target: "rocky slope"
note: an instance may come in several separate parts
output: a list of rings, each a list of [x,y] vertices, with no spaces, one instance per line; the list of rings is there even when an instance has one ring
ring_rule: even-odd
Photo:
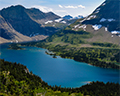
[[[9,22],[14,29],[18,32],[23,34],[24,35],[30,36],[31,34],[35,34],[37,33],[41,35],[41,34],[44,35],[42,34],[46,35],[50,35],[54,33],[56,29],[54,28],[49,29],[53,31],[46,30],[46,28],[41,26],[43,25],[39,24],[41,23],[37,23],[40,22],[42,23],[42,20],[44,23],[46,19],[55,19],[60,17],[50,12],[48,13],[44,13],[37,9],[31,8],[33,9],[27,9],[24,7],[20,5],[15,5],[17,6],[13,6],[6,8],[5,8],[0,11],[0,15],[5,19],[5,21]]]
[[[105,42],[119,44],[120,38],[120,25],[119,27],[120,21],[120,17],[119,13],[120,13],[119,7],[120,1],[118,0],[106,0],[106,1],[102,3],[99,7],[94,10],[93,13],[86,17],[78,20],[73,24],[72,24],[65,29],[69,30],[80,31],[82,31],[80,30],[90,32],[92,34],[92,38],[86,39],[86,41],[91,42]]]
[[[76,21],[74,20],[66,20],[59,16],[51,12],[45,13],[39,10],[40,9],[32,8],[28,9],[21,5],[15,5],[17,6],[12,6],[5,8],[4,7],[1,11],[0,9],[0,33],[1,43],[4,42],[16,42],[23,41],[40,40],[45,39],[46,37],[51,35],[58,31],[59,30],[68,26],[68,25]],[[18,35],[20,36],[17,36]],[[22,39],[19,39],[20,38]]]
[[[106,28],[109,32],[116,31],[120,31],[120,25],[119,27],[120,19],[120,14],[119,16],[120,11],[119,9],[120,1],[118,0],[107,0],[104,2],[98,7],[93,11],[93,13],[83,19],[77,21],[77,23],[86,24],[86,25],[90,24],[93,25],[94,28],[96,27],[100,28],[102,27],[106,27]],[[95,25],[97,26],[94,27],[94,25]]]
[[[88,16],[87,20],[86,20],[83,22],[81,23],[86,24],[93,24],[91,25],[95,24],[99,24],[103,26],[108,28],[108,31],[120,31],[120,25],[119,27],[120,18],[120,14],[119,16],[120,11],[119,8],[120,4],[120,0],[107,0],[104,2],[97,8],[95,10],[90,16]]]
[[[14,29],[9,22],[6,22],[4,18],[0,15],[0,43],[12,42],[16,42],[19,43],[17,42],[28,41],[32,41],[32,39],[31,38],[20,33],[19,33],[15,30]]]

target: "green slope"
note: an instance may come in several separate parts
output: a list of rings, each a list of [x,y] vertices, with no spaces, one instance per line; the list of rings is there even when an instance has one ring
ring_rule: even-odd
[[[8,62],[0,59],[0,92],[0,96],[119,96],[119,90],[120,86],[117,82],[117,84],[113,83],[109,83],[109,82],[105,84],[102,82],[92,82],[89,84],[83,86],[79,88],[63,88],[56,86],[51,86],[46,83],[39,77],[35,75],[26,68],[26,66],[20,64]]]

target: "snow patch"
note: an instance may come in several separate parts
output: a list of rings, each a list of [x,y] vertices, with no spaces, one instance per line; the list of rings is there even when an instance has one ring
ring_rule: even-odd
[[[87,16],[86,18],[80,21],[81,22],[85,22],[83,21],[87,20]]]
[[[70,25],[71,25],[71,23],[67,24]]]
[[[103,3],[102,6],[106,5],[106,3]]]
[[[107,19],[103,18],[99,21],[101,22],[105,22],[106,20]]]
[[[16,43],[18,43],[18,40],[16,40]]]
[[[99,11],[97,11],[94,13],[99,13]]]
[[[96,15],[91,15],[91,16],[86,19],[89,20],[92,18],[96,18]]]
[[[66,24],[66,21],[65,21],[60,22]]]
[[[107,27],[105,27],[105,31],[108,31]]]
[[[46,22],[45,23],[45,24],[52,23],[54,21],[50,20]]]
[[[120,34],[120,31],[111,31],[112,34]]]
[[[75,24],[74,28],[77,28],[79,25],[80,24],[76,25]]]
[[[55,22],[59,22],[64,19],[62,18],[58,18],[60,19],[56,19]]]
[[[99,13],[100,8],[96,9],[97,10],[93,13]]]
[[[109,22],[115,21],[115,19],[108,19]]]
[[[112,19],[107,19],[103,18],[99,21],[102,22],[108,21],[111,22],[116,20],[111,18]]]
[[[99,11],[101,9],[99,8],[96,10]]]
[[[101,25],[96,25],[98,24],[91,26],[95,29],[93,30],[97,30],[101,28],[103,26]]]
[[[84,31],[86,31],[86,25],[85,24],[81,26],[79,26],[79,28],[83,28]]]
[[[86,27],[85,23],[84,25],[78,27],[81,28],[86,28]]]

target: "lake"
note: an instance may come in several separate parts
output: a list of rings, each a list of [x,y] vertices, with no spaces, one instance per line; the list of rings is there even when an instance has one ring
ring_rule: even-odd
[[[119,70],[113,69],[106,69],[98,67],[93,66],[85,63],[75,61],[71,59],[65,59],[58,56],[56,57],[58,58],[52,58],[52,56],[45,54],[46,49],[39,48],[35,47],[25,47],[24,46],[25,50],[13,50],[7,49],[8,45],[6,44],[2,44],[0,49],[0,58],[7,60],[7,61],[20,63],[26,66],[27,66],[28,70],[33,72],[33,74],[40,76],[42,79],[50,85],[55,85],[65,87],[79,87],[93,81],[101,81],[105,83],[110,82],[115,82],[115,83],[119,82],[120,78],[120,74]]]

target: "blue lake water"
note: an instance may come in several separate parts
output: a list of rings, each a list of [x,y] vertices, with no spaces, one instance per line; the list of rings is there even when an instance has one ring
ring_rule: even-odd
[[[46,49],[39,48],[35,47],[25,47],[25,50],[11,50],[7,49],[7,48],[8,45],[3,44],[5,45],[1,45],[0,52],[0,58],[4,59],[8,61],[20,63],[26,66],[27,66],[27,68],[35,74],[39,76],[46,82],[50,85],[60,85],[63,87],[79,87],[88,83],[88,82],[97,81],[101,81],[106,83],[107,82],[113,82],[117,83],[118,81],[120,84],[120,74],[119,70],[111,69],[106,69],[86,64],[87,63],[77,62],[76,61],[69,59],[65,59],[58,56],[58,58],[51,58],[53,57],[46,54],[45,53]]]

